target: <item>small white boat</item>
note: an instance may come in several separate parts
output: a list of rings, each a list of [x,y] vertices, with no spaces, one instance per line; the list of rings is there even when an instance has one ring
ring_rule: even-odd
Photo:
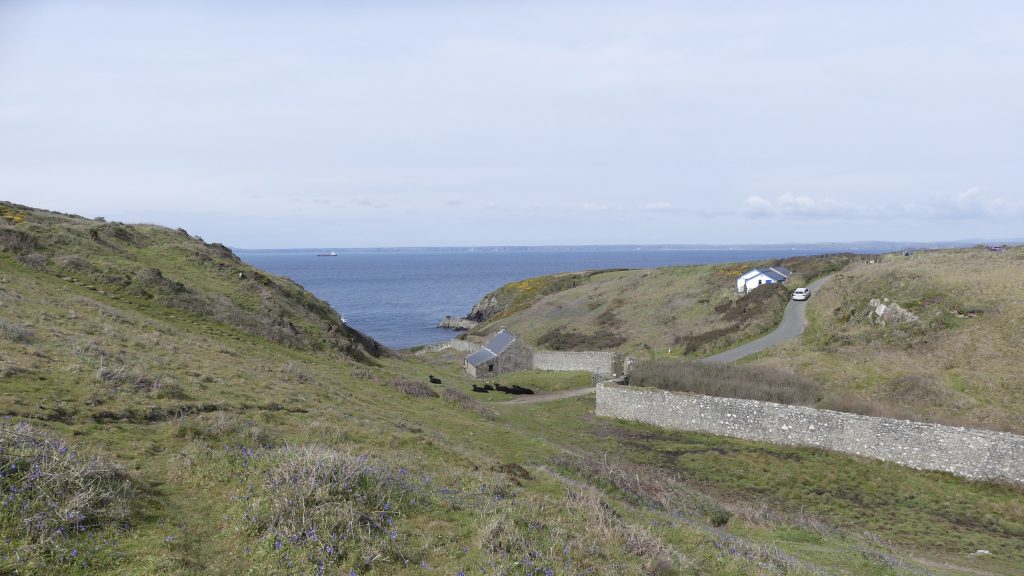
[[[333,257],[337,256],[337,253],[333,251],[329,252],[319,253],[316,255],[319,257]]]

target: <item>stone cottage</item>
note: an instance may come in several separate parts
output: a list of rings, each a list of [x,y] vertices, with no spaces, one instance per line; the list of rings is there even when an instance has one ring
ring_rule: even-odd
[[[484,378],[521,370],[529,370],[533,368],[532,349],[514,335],[503,328],[492,337],[482,348],[466,357],[465,364],[466,371],[472,378]]]

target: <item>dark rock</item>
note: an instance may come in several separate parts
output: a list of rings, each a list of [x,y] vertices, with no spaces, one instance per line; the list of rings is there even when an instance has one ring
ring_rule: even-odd
[[[461,331],[469,330],[476,326],[478,322],[464,318],[449,316],[447,316],[439,323],[438,327]]]

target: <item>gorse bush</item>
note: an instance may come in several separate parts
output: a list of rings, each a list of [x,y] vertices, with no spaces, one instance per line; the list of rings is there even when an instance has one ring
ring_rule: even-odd
[[[118,526],[128,518],[134,492],[133,483],[127,471],[116,465],[80,452],[75,448],[24,423],[14,424],[6,422],[0,424],[0,489],[3,495],[0,510],[0,548],[8,558],[15,556],[29,561],[34,557],[43,554],[68,561],[83,560],[76,545],[87,534]]]

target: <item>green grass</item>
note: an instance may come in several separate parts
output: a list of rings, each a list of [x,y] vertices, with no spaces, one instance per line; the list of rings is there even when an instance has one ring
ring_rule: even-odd
[[[486,404],[482,412],[444,394],[447,387],[465,391],[471,385],[457,357],[373,356],[373,345],[356,334],[318,333],[334,326],[315,299],[272,277],[240,287],[229,256],[182,234],[153,227],[127,229],[14,207],[25,214],[21,222],[0,224],[0,315],[15,337],[0,336],[0,410],[11,427],[23,422],[105,469],[123,470],[131,485],[124,521],[101,499],[84,527],[41,547],[14,507],[2,510],[0,564],[7,572],[87,574],[315,574],[323,560],[325,573],[394,574],[528,574],[533,567],[563,573],[745,574],[754,573],[809,574],[817,566],[848,574],[907,574],[894,559],[933,558],[962,563],[967,544],[995,551],[978,565],[993,573],[1013,574],[1020,558],[1021,491],[832,455],[651,429],[594,418],[592,397],[529,405]],[[231,302],[220,310],[252,310],[257,303],[309,330],[308,338],[285,340],[257,332],[244,315],[198,313],[173,299],[146,296],[116,282],[117,271],[159,267],[163,277],[185,285],[204,302]],[[590,385],[586,374],[523,373],[502,380],[549,391]],[[428,385],[440,396],[411,396],[390,384],[399,378]],[[563,453],[613,465],[571,469],[559,463]],[[665,505],[658,489],[680,496],[687,505]],[[2,482],[24,483],[25,475],[4,474]],[[53,476],[71,482],[83,474],[60,472]],[[77,282],[62,279],[75,266]],[[869,527],[878,540],[862,536]],[[427,384],[430,374],[444,383]]]
[[[544,392],[568,390],[576,389],[592,385],[592,375],[588,372],[564,372],[533,370],[501,375],[493,380],[507,386],[518,385],[532,389],[537,392]]]
[[[558,407],[540,405],[528,409],[533,423],[529,434],[595,453],[613,454],[634,464],[654,468],[724,503],[735,515],[728,525],[730,533],[753,538],[760,544],[776,543],[778,530],[810,525],[829,534],[827,549],[813,552],[817,563],[826,557],[852,573],[872,573],[856,566],[865,558],[861,552],[884,553],[912,564],[914,559],[940,558],[954,567],[963,563],[964,554],[979,549],[999,548],[999,553],[980,561],[993,571],[1012,574],[1024,561],[1024,489],[967,481],[947,474],[915,471],[892,464],[810,449],[769,445],[701,434],[670,431],[635,423],[597,419],[592,416],[593,400],[583,398],[559,403]],[[557,420],[566,424],[553,429],[548,427]],[[800,547],[786,547],[794,554],[800,553]]]
[[[927,419],[954,424],[1024,433],[1024,390],[1019,383],[1019,375],[1024,369],[1024,357],[1018,353],[1020,324],[1024,319],[1024,290],[1019,281],[1019,271],[1024,259],[1024,247],[1013,247],[997,254],[982,248],[919,252],[910,257],[887,255],[874,264],[858,263],[846,268],[825,285],[808,302],[810,325],[800,341],[777,346],[760,355],[756,362],[790,370],[820,382],[830,393],[851,394]],[[870,322],[865,316],[872,298],[886,298],[899,303],[921,318],[918,322],[888,326]]]
[[[693,358],[711,354],[768,332],[775,327],[788,300],[788,291],[782,287],[769,287],[745,296],[736,295],[734,279],[752,266],[770,264],[765,261],[727,264],[668,267],[651,270],[614,270],[538,277],[509,284],[484,297],[480,302],[494,305],[494,313],[470,332],[470,337],[482,340],[504,326],[527,341],[542,348],[587,350],[612,349],[628,353],[641,359],[684,355]],[[848,254],[831,256],[796,258],[782,262],[797,272],[790,285],[795,287],[819,275],[842,268],[849,260]]]

